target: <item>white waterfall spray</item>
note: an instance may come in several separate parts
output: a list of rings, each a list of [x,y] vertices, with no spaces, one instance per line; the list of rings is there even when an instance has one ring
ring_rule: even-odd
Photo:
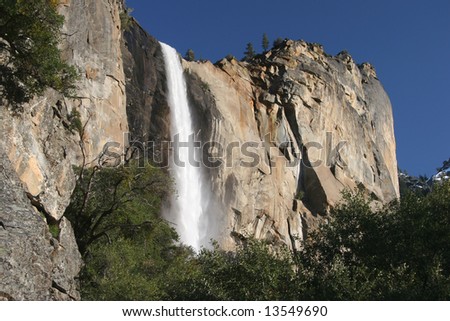
[[[168,101],[171,111],[171,129],[172,139],[175,135],[179,135],[177,141],[184,145],[173,148],[173,160],[171,167],[175,181],[176,192],[172,200],[170,209],[166,215],[169,220],[176,224],[176,228],[180,236],[182,242],[193,247],[197,252],[202,245],[203,234],[201,220],[203,211],[202,192],[201,190],[202,184],[200,163],[197,167],[192,163],[194,157],[198,162],[198,148],[194,149],[193,138],[194,130],[192,124],[192,117],[188,102],[186,84],[179,56],[175,49],[161,42],[164,58],[167,78],[168,94]]]

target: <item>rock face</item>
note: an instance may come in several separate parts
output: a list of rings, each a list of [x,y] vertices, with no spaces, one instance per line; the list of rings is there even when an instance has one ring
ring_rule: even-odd
[[[76,300],[80,299],[75,278],[81,269],[81,260],[70,223],[64,218],[58,225],[59,235],[54,237],[50,234],[45,218],[33,208],[25,194],[23,186],[2,146],[0,146],[0,285],[0,300]]]
[[[124,34],[122,41],[122,49],[124,69],[126,80],[126,96],[127,112],[131,137],[132,140],[142,142],[152,141],[156,142],[169,140],[169,130],[170,126],[169,119],[169,109],[166,96],[167,86],[165,73],[164,60],[159,42],[154,38],[146,33],[134,20]]]
[[[51,299],[80,299],[75,280],[82,264],[70,223],[63,216],[75,184],[75,177],[72,166],[96,165],[106,143],[111,142],[123,143],[123,133],[128,131],[128,123],[125,106],[125,79],[122,61],[121,41],[122,33],[119,13],[122,7],[122,1],[93,1],[69,0],[60,2],[59,10],[65,17],[61,47],[65,58],[79,70],[80,78],[74,97],[63,97],[51,90],[23,106],[23,112],[17,113],[6,106],[1,106],[0,111],[2,140],[1,147],[2,161],[10,163],[22,185],[13,179],[15,191],[8,192],[11,187],[7,180],[2,187],[2,223],[5,227],[2,231],[2,296],[6,298],[32,300]],[[58,238],[50,238],[48,224],[58,226],[60,232]],[[78,114],[84,129],[79,133],[73,126]],[[23,198],[25,192],[28,198]]]
[[[50,90],[43,97],[39,97],[22,108],[24,112],[18,115],[2,107],[2,133],[4,133],[5,149],[19,176],[30,194],[38,200],[50,216],[56,220],[61,219],[75,184],[71,164],[80,165],[84,162],[94,164],[107,142],[123,143],[123,133],[128,131],[128,124],[125,106],[125,85],[120,44],[121,32],[119,15],[120,3],[113,1],[64,1],[59,10],[65,16],[63,48],[63,52],[69,63],[76,66],[81,75],[74,98],[62,97]],[[80,136],[76,130],[69,131],[70,117],[75,111],[79,113],[84,130],[81,143]]]
[[[83,139],[88,161],[95,159],[102,151],[106,143],[113,142],[123,143],[123,133],[128,131],[128,123],[125,105],[125,80],[121,47],[122,31],[120,17],[122,2],[117,0],[95,1],[70,0],[60,7],[60,12],[66,17],[63,32],[66,36],[63,45],[63,51],[68,61],[77,66],[82,76],[76,98],[69,101],[70,109],[75,109],[80,112],[83,124],[87,124]]]
[[[380,202],[386,202],[399,196],[392,112],[390,102],[378,79],[372,66],[368,64],[358,66],[347,53],[341,53],[334,57],[325,54],[321,46],[290,40],[250,62],[239,62],[234,59],[221,61],[214,65],[210,63],[185,63],[187,73],[201,79],[207,96],[214,96],[214,104],[196,103],[192,104],[208,119],[204,123],[208,136],[201,139],[219,143],[223,150],[221,154],[223,165],[209,170],[212,188],[224,210],[221,215],[227,223],[222,235],[224,247],[232,248],[236,241],[252,236],[296,246],[295,239],[301,239],[309,228],[314,227],[330,206],[339,201],[343,188],[360,188]]]

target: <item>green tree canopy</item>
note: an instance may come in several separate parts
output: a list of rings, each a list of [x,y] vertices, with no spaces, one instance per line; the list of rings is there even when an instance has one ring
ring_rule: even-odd
[[[213,250],[204,250],[198,258],[205,288],[204,292],[209,294],[215,300],[291,300],[295,299],[295,293],[298,289],[296,282],[294,266],[291,254],[287,248],[281,248],[276,252],[271,250],[270,246],[266,243],[262,241],[248,240],[244,245],[238,246],[236,252],[228,252],[220,249],[216,246]]]
[[[19,103],[28,101],[33,95],[41,94],[46,88],[50,87],[67,94],[73,88],[76,77],[76,70],[62,60],[58,46],[60,32],[63,22],[63,17],[56,12],[56,1],[52,0],[0,0],[0,52],[2,57],[0,63],[0,90],[3,96],[7,98],[10,103]]]
[[[307,285],[305,291],[306,299],[323,300],[450,300],[450,182],[433,187],[433,191],[426,196],[414,193],[407,194],[398,202],[394,202],[382,208],[374,210],[366,199],[360,194],[353,196],[346,193],[345,201],[333,210],[330,221],[309,236],[304,245],[304,249],[299,254],[299,270],[303,272]]]
[[[84,255],[85,265],[80,278],[83,299],[100,300],[450,300],[450,181],[434,185],[430,193],[426,195],[411,193],[404,195],[401,200],[376,208],[364,194],[346,192],[342,203],[333,208],[326,222],[308,235],[300,249],[291,252],[287,247],[273,246],[266,242],[247,239],[232,252],[226,251],[215,245],[213,249],[204,249],[198,254],[178,242],[178,236],[173,227],[160,217],[161,206],[171,185],[164,171],[150,166],[139,167],[135,164],[129,167],[85,169],[79,180],[66,214],[73,224],[79,246]]]
[[[65,215],[71,220],[77,239],[80,251],[84,256],[89,251],[89,247],[102,238],[111,239],[112,235],[125,235],[144,228],[150,228],[158,218],[161,205],[171,189],[170,179],[159,169],[150,165],[140,166],[137,161],[118,168],[110,167],[98,167],[82,169],[78,179],[76,187],[72,195],[72,200],[66,211]]]
[[[137,161],[118,168],[106,167],[85,168],[80,175],[69,206],[65,214],[72,223],[79,248],[84,260],[85,264],[80,276],[82,298],[94,300],[158,300],[171,299],[170,292],[177,293],[184,277],[190,276],[188,262],[193,250],[182,245],[177,245],[178,236],[174,228],[160,217],[161,207],[171,189],[171,182],[166,173],[150,165],[140,166]],[[172,288],[168,284],[168,280],[172,281]]]

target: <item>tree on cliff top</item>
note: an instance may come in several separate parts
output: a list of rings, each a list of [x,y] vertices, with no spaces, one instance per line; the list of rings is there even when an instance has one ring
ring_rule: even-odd
[[[76,69],[63,61],[58,46],[60,31],[64,21],[63,16],[59,15],[56,10],[57,1],[51,0],[0,0],[0,90],[3,97],[13,104],[23,103],[31,99],[35,94],[41,94],[46,88],[50,87],[63,93],[69,93],[73,89],[76,76]]]
[[[284,39],[280,37],[276,38],[273,42],[273,46],[274,48],[278,47],[282,45],[284,41]]]
[[[255,55],[256,54],[252,43],[248,43],[246,47],[246,51],[244,52],[244,56],[243,60],[248,60],[252,59]]]
[[[184,58],[188,61],[195,61],[195,54],[193,50],[192,49],[188,49],[186,53]]]
[[[262,43],[262,47],[264,52],[267,52],[269,48],[269,41],[268,37],[266,33],[263,34]]]

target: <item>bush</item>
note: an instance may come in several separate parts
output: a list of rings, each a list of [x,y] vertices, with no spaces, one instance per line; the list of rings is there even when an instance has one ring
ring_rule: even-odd
[[[211,250],[203,250],[198,257],[198,262],[200,266],[201,276],[201,281],[204,286],[203,291],[209,299],[218,300],[287,300],[295,298],[296,285],[295,270],[290,252],[285,248],[278,249],[278,252],[273,252],[267,243],[260,241],[250,240],[244,245],[239,246],[236,252],[229,252],[219,249],[217,245]]]
[[[121,29],[125,31],[128,31],[132,25],[133,21],[133,17],[132,19],[131,14],[133,11],[133,9],[128,7],[126,7],[119,13],[119,17],[121,22]]]

